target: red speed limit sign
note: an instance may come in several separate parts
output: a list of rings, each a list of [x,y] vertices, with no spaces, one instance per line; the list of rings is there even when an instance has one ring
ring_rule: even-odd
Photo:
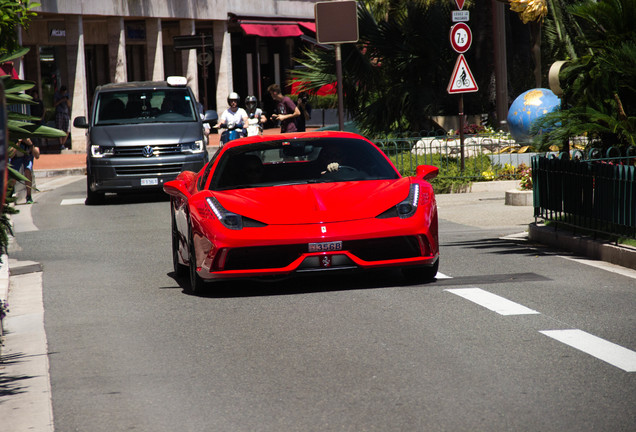
[[[450,34],[450,40],[452,47],[455,51],[459,53],[463,53],[467,51],[470,47],[472,42],[472,34],[470,28],[465,23],[461,22],[452,26]]]

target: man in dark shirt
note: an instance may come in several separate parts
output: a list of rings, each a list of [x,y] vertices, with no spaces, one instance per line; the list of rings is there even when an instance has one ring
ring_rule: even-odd
[[[297,130],[294,119],[300,115],[300,111],[290,98],[282,94],[280,86],[277,84],[273,84],[268,87],[268,91],[273,100],[277,103],[277,112],[271,116],[271,119],[275,121],[280,121],[281,133],[296,132]]]

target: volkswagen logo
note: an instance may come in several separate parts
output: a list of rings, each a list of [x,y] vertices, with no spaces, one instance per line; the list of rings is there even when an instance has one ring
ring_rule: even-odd
[[[145,157],[149,157],[153,156],[154,152],[154,149],[149,144],[142,149],[142,155]]]

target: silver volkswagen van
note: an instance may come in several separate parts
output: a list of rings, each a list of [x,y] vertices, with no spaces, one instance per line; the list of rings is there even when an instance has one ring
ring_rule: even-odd
[[[203,123],[215,123],[217,119],[216,111],[207,111],[204,116],[200,115],[195,98],[184,77],[168,77],[166,81],[151,81],[107,84],[97,87],[89,121],[83,116],[76,117],[73,123],[76,128],[87,128],[87,204],[95,204],[102,201],[106,192],[139,192],[149,190],[160,190],[165,182],[174,179],[182,170],[199,171],[208,160],[207,139],[204,134]]]

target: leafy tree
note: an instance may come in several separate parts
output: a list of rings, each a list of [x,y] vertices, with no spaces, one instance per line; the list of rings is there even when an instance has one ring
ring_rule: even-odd
[[[358,10],[359,44],[342,44],[343,84],[345,108],[355,116],[355,120],[365,133],[374,134],[390,131],[411,131],[418,133],[435,127],[428,117],[437,114],[447,101],[446,87],[455,58],[448,42],[450,15],[449,5],[442,6],[429,2],[401,2],[400,7],[392,8],[386,19],[377,20],[375,15],[383,15],[361,3]],[[312,90],[336,80],[334,52],[329,50],[306,50],[303,58],[297,60],[304,68],[293,72],[293,78],[306,84],[307,89]]]
[[[636,19],[636,3],[632,0],[606,0],[601,2],[587,0],[571,6],[567,9],[577,21],[583,34],[582,43],[583,51],[566,66],[560,75],[564,92],[562,111],[547,114],[541,121],[532,126],[535,131],[540,128],[549,129],[547,133],[538,136],[537,140],[542,147],[556,145],[560,146],[572,136],[588,135],[591,146],[605,148],[612,146],[623,146],[636,145],[636,44],[636,30],[633,25]]]
[[[30,9],[40,5],[29,1],[7,0],[0,0],[0,64],[20,58],[28,52],[28,48],[21,48],[18,42],[15,31],[16,26],[28,27],[29,20],[35,15]],[[18,139],[35,137],[50,138],[64,136],[63,132],[53,128],[37,125],[31,122],[39,120],[38,118],[12,111],[8,111],[8,140],[14,146]],[[34,82],[14,79],[7,75],[3,75],[0,79],[4,87],[6,104],[14,106],[34,104],[31,97],[23,93],[35,86]],[[8,215],[18,212],[6,202],[0,216],[0,250],[5,251],[8,243],[11,226]],[[18,172],[8,167],[9,177],[16,180],[27,181],[27,179]]]

